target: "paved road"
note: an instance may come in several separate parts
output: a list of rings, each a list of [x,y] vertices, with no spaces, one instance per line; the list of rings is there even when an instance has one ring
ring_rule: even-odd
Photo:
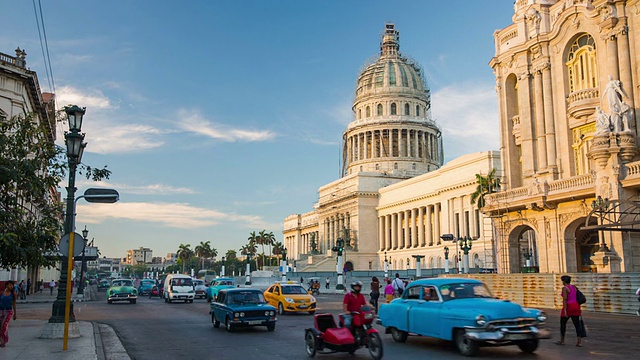
[[[177,303],[168,304],[159,299],[140,298],[135,305],[123,303],[109,305],[104,301],[77,303],[75,309],[77,319],[108,324],[114,328],[132,359],[152,359],[156,360],[212,358],[214,353],[216,359],[305,359],[303,336],[305,328],[312,326],[312,317],[307,314],[280,316],[275,332],[269,332],[264,328],[251,328],[228,334],[223,328],[216,329],[212,327],[208,312],[209,304],[204,300],[196,300],[193,304]],[[557,346],[552,343],[558,338],[543,341],[535,354],[523,354],[515,346],[496,348],[483,348],[476,359],[572,359],[576,358],[603,359],[629,359],[640,358],[640,335],[637,335],[640,317],[589,313],[584,316],[589,333],[584,347],[578,348],[572,345],[575,339],[572,325],[568,326],[567,346]],[[404,344],[395,343],[389,335],[383,335],[385,359],[461,359],[450,343],[421,337],[412,337]],[[23,304],[21,312],[25,318],[47,319],[51,312],[51,304]],[[331,295],[319,295],[319,311],[337,314],[340,308],[341,297]],[[360,349],[354,357],[347,354],[317,355],[318,359],[370,359],[366,349]],[[557,311],[550,311],[550,327],[557,332],[559,319]]]

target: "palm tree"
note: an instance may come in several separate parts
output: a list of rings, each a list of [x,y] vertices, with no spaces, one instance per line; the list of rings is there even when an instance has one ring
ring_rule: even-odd
[[[476,190],[471,196],[471,203],[477,203],[478,210],[479,209],[485,206],[484,196],[495,192],[499,191],[500,187],[500,179],[495,176],[496,170],[497,169],[493,168],[486,177],[481,174],[476,174],[477,186]]]
[[[266,231],[267,230],[264,230],[260,231],[256,240],[258,245],[259,243],[262,247],[263,268],[264,271],[264,245],[267,244]]]
[[[218,255],[218,250],[215,248],[210,248],[209,259],[213,258],[214,260]]]
[[[272,254],[272,248],[276,240],[274,235],[273,232],[269,232],[264,234],[266,241],[265,239],[265,244],[268,245],[269,245],[269,253],[270,253],[269,257],[270,261],[270,265],[272,265],[271,258],[272,260],[271,252]]]
[[[255,249],[255,244],[259,244],[259,239],[258,234],[257,236],[254,230],[253,232],[251,232],[249,237],[248,238],[249,244],[253,244],[253,245]],[[257,249],[256,250],[257,252]],[[255,252],[254,253],[255,255]],[[258,264],[257,265],[258,267]]]
[[[194,250],[197,257],[198,256],[201,260],[202,266],[201,264],[201,269],[204,269],[204,259],[210,257],[211,249],[210,245],[210,241],[205,241],[207,242],[202,242],[197,246],[196,246]]]
[[[235,260],[237,256],[237,252],[234,250],[228,250],[225,256],[227,261]]]
[[[186,271],[185,267],[186,263],[191,256],[192,256],[193,252],[190,248],[190,244],[184,245],[185,244],[180,244],[177,254],[182,263],[183,271],[184,274]]]
[[[280,254],[281,256],[283,253],[284,245],[280,242],[275,242],[273,245],[273,254],[276,255],[276,259]]]

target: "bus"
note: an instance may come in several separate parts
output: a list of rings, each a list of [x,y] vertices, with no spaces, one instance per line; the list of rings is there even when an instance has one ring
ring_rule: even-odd
[[[204,281],[207,286],[217,277],[217,273],[213,270],[199,270],[197,274],[197,279],[199,279],[204,280]]]

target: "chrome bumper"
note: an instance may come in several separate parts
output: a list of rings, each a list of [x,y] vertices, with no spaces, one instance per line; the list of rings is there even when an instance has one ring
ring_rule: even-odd
[[[543,339],[547,339],[551,337],[550,331],[544,328],[540,328],[533,326],[526,329],[519,330],[499,329],[489,331],[483,328],[465,328],[467,338],[477,341],[515,341],[522,340]]]

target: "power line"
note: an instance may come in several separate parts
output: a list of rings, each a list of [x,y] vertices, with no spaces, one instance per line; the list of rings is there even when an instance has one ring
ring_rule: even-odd
[[[49,86],[53,93],[56,94],[55,85],[50,58],[50,55],[48,47],[48,43],[42,9],[41,2],[42,1],[38,0],[38,6],[36,9],[36,0],[33,0],[34,10],[38,31],[45,69]]]

